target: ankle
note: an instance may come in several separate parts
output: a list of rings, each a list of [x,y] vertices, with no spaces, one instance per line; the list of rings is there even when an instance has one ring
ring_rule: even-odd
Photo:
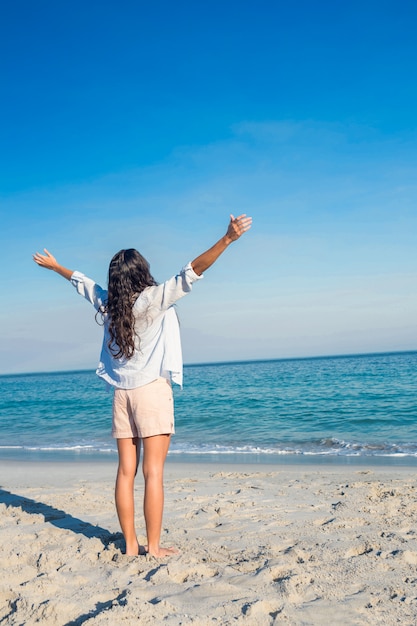
[[[126,547],[125,554],[128,556],[137,556],[139,553],[139,544],[137,540],[136,541],[126,542]]]

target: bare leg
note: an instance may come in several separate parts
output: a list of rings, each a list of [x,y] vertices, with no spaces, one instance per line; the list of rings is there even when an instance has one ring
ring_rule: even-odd
[[[138,555],[139,550],[139,546],[136,534],[134,518],[134,481],[136,474],[140,456],[140,439],[136,438],[127,438],[123,439],[117,439],[119,462],[115,488],[115,500],[117,512],[121,528],[125,539],[126,547],[126,555]]]
[[[160,545],[160,537],[161,533],[164,502],[164,496],[163,477],[164,465],[170,443],[171,435],[167,434],[148,437],[143,439],[143,473],[145,482],[144,501],[144,513],[148,543],[147,549],[150,554],[158,558],[176,554],[178,551],[172,548],[162,548]]]

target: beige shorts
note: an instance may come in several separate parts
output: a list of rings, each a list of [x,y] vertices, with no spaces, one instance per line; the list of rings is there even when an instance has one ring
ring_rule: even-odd
[[[171,434],[175,433],[174,420],[174,412],[172,388],[170,382],[165,378],[160,378],[146,385],[132,389],[115,389],[113,401],[113,415],[112,434],[113,438],[149,437],[161,434]]]

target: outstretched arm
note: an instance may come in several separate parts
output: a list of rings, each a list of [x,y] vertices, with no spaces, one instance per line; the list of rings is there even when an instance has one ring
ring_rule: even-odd
[[[232,214],[230,217],[230,222],[226,234],[216,243],[212,247],[192,261],[191,265],[196,274],[200,275],[211,266],[232,242],[240,238],[242,234],[246,232],[251,226],[252,222],[252,218],[243,214],[235,218]]]
[[[64,277],[65,279],[70,280],[73,273],[73,270],[66,268],[59,264],[53,255],[46,249],[44,249],[45,255],[37,252],[33,255],[33,260],[40,266],[53,271]]]

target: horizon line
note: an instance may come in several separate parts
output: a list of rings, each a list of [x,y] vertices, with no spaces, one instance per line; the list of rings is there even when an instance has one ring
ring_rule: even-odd
[[[349,353],[329,355],[304,356],[294,357],[286,357],[264,358],[218,361],[195,362],[191,363],[184,363],[184,368],[191,367],[204,367],[218,365],[232,365],[256,363],[279,362],[293,361],[316,360],[334,359],[370,357],[410,354],[417,353],[417,349],[412,349],[408,350],[399,350],[375,352],[363,353]],[[58,370],[6,373],[0,373],[0,377],[25,376],[64,374],[91,372],[95,373],[95,368],[84,368],[80,369]]]

